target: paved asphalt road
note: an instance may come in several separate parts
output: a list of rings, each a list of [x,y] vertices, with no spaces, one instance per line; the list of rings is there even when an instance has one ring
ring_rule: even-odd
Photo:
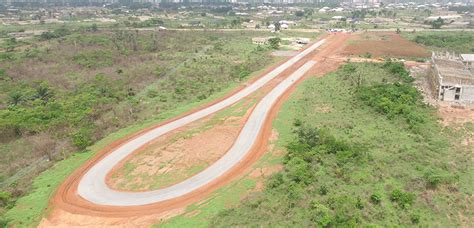
[[[149,131],[126,143],[116,149],[92,167],[82,178],[79,183],[78,190],[78,194],[83,198],[95,204],[117,206],[132,206],[145,205],[175,198],[184,195],[204,186],[220,176],[237,164],[249,151],[254,144],[264,122],[269,113],[271,108],[281,95],[309,70],[316,63],[313,61],[309,61],[280,83],[257,104],[232,147],[227,153],[216,162],[198,174],[177,184],[162,189],[145,192],[126,192],[114,190],[107,186],[106,181],[106,175],[121,161],[136,150],[142,146],[166,133],[216,112],[237,102],[260,88],[307,55],[323,44],[326,40],[321,40],[303,51],[256,81],[232,96],[218,103],[184,117]]]

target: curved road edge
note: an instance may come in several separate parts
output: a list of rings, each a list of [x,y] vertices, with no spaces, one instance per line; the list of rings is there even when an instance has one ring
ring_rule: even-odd
[[[150,204],[178,197],[197,189],[203,186],[218,177],[231,168],[241,159],[229,163],[225,161],[231,156],[232,148],[240,146],[236,142],[228,153],[215,163],[200,173],[182,182],[164,189],[146,192],[123,192],[110,189],[105,182],[106,175],[122,160],[137,149],[149,142],[166,133],[194,121],[202,118],[231,105],[257,90],[284,71],[323,44],[326,40],[321,40],[303,51],[241,91],[228,98],[205,109],[201,110],[157,128],[151,130],[119,147],[91,168],[83,177],[80,181],[78,187],[78,194],[83,198],[95,204],[115,206],[134,206]],[[306,72],[309,68],[310,63],[304,65],[293,74],[303,75],[302,71]],[[247,154],[240,152],[240,158]],[[255,136],[259,132],[255,132]]]

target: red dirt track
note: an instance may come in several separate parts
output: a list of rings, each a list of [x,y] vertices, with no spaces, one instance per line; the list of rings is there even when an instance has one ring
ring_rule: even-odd
[[[141,216],[166,214],[184,208],[188,205],[200,201],[217,189],[240,177],[249,171],[251,166],[267,151],[267,144],[271,134],[272,128],[272,122],[281,106],[299,83],[309,76],[314,75],[320,76],[331,71],[336,70],[343,61],[333,57],[341,53],[347,41],[351,35],[342,33],[334,35],[325,35],[326,43],[315,51],[304,58],[282,73],[278,78],[286,78],[305,63],[310,60],[315,60],[317,63],[308,73],[283,95],[271,109],[271,113],[266,119],[261,133],[258,137],[257,141],[245,158],[229,171],[220,177],[203,187],[184,196],[161,202],[142,206],[125,207],[96,205],[85,200],[76,193],[79,181],[84,173],[96,163],[111,152],[115,148],[136,137],[150,130],[167,123],[209,106],[222,100],[241,90],[243,86],[228,95],[205,106],[164,122],[158,125],[150,127],[116,141],[112,143],[99,152],[91,159],[79,168],[64,181],[57,190],[49,205],[49,217],[40,226],[50,226],[68,223],[67,218],[56,215],[55,211],[66,211],[67,213],[88,216],[112,218],[136,218]],[[282,62],[261,73],[264,75],[284,62]],[[154,216],[155,220],[160,216]],[[257,77],[251,81],[257,80]],[[155,221],[149,221],[150,224]]]

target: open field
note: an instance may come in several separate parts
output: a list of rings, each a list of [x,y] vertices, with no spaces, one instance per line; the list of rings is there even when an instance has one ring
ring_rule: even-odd
[[[473,223],[472,193],[472,144],[465,144],[466,137],[472,137],[473,125],[469,123],[452,126],[442,126],[438,124],[435,110],[422,104],[415,90],[414,101],[410,107],[423,119],[415,125],[402,115],[391,116],[357,97],[362,88],[376,88],[391,87],[391,83],[401,80],[398,76],[385,70],[382,64],[368,63],[358,63],[345,66],[323,78],[312,78],[304,82],[280,111],[275,123],[281,147],[288,153],[283,160],[284,170],[267,179],[265,191],[252,194],[238,206],[231,207],[214,218],[210,226],[306,226],[348,226],[374,225],[379,226],[396,225],[447,226],[468,226]],[[356,79],[358,74],[362,76],[361,84]]]
[[[380,33],[368,32],[364,32],[349,41],[349,44],[345,51],[347,55],[361,56],[374,57],[407,57],[418,58],[429,57],[430,53],[415,43],[402,38],[401,36],[392,32]]]

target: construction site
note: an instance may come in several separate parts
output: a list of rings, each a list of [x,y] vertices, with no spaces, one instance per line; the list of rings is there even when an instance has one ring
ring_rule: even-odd
[[[431,67],[431,71],[429,75],[429,79],[434,98],[440,101],[455,102],[466,104],[474,103],[474,71],[473,67],[474,58],[474,54],[462,54],[458,55],[454,53],[442,52],[437,53],[433,52],[431,59],[432,64]]]

